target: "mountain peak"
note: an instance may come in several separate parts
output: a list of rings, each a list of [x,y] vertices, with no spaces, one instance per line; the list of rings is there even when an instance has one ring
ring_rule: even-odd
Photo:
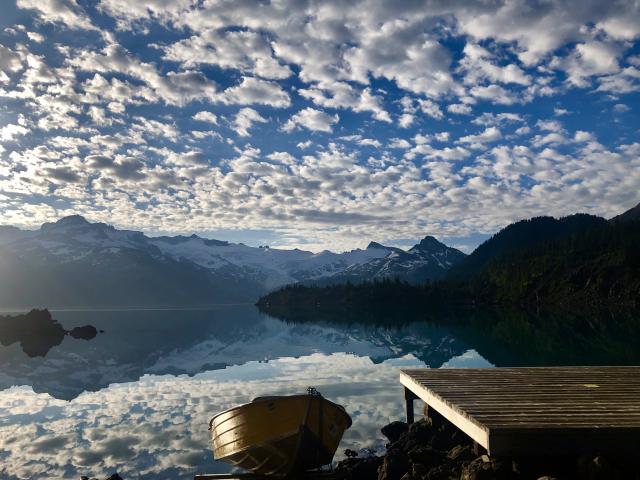
[[[54,223],[59,226],[67,226],[86,225],[90,223],[81,215],[75,214],[76,215],[71,215],[63,217]]]
[[[69,230],[73,230],[82,229],[87,226],[91,225],[83,216],[79,215],[71,215],[69,216],[63,217],[55,222],[50,222],[44,223],[41,227],[41,232],[64,232]]]
[[[388,249],[388,247],[386,247],[383,245],[377,242],[371,241],[366,248],[367,249]]]
[[[57,235],[61,234],[64,235],[70,234],[74,235],[78,233],[89,232],[101,235],[108,231],[115,231],[115,228],[104,223],[92,223],[80,215],[71,215],[69,216],[63,217],[55,222],[48,222],[43,224],[40,229],[40,233],[47,235],[52,234]]]
[[[435,250],[439,250],[443,248],[448,248],[444,244],[440,242],[434,237],[428,235],[422,239],[419,243],[410,249],[410,251],[416,250],[429,251]]]

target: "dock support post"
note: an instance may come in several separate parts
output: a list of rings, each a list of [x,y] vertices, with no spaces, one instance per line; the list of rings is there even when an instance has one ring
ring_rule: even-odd
[[[407,424],[411,424],[414,423],[414,400],[418,398],[411,390],[405,387],[404,389],[406,405],[406,416]]]

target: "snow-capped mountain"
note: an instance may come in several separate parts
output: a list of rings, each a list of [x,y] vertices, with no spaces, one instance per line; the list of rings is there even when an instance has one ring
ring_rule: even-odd
[[[226,266],[232,266],[262,283],[267,290],[291,283],[334,275],[350,267],[363,264],[373,259],[385,257],[389,250],[376,248],[358,249],[338,254],[328,251],[317,253],[296,249],[292,250],[275,249],[266,247],[257,248],[244,245],[205,239],[194,235],[190,237],[160,237],[150,239],[150,243],[156,246],[164,253],[171,256],[188,260],[205,268],[215,271]]]
[[[451,267],[467,256],[457,249],[447,246],[431,236],[427,236],[419,243],[407,251],[396,248],[385,247],[372,241],[368,248],[384,248],[388,252],[385,256],[372,259],[365,263],[351,265],[340,273],[321,279],[322,283],[343,283],[348,281],[356,283],[368,280],[387,278],[398,278],[409,283],[418,284],[443,278]]]
[[[10,227],[0,227],[0,281],[5,287],[0,290],[0,306],[80,306],[120,305],[135,306],[160,305],[186,305],[254,301],[261,295],[284,284],[312,281],[359,281],[395,275],[414,282],[437,278],[464,254],[429,237],[408,251],[386,246],[373,242],[366,248],[340,253],[325,251],[317,253],[296,249],[290,250],[250,246],[203,238],[196,236],[150,237],[138,231],[120,230],[104,223],[91,223],[80,216],[70,216],[53,223],[45,223],[37,231],[24,231]]]

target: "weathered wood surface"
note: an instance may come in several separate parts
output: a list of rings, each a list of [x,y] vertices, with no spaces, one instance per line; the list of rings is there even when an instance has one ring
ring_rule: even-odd
[[[538,367],[532,368],[455,369],[423,369],[401,370],[400,380],[403,385],[450,421],[493,455],[554,453],[559,454],[596,450],[605,451],[627,451],[640,449],[640,367]]]
[[[251,473],[229,473],[219,474],[197,474],[194,476],[194,480],[268,480],[274,478],[273,476],[253,474]],[[312,471],[295,474],[295,476],[283,478],[283,480],[343,480],[344,476],[340,472],[328,471]]]

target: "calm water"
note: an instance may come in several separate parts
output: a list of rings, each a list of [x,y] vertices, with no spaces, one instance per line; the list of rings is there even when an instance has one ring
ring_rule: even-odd
[[[397,379],[399,367],[482,367],[513,365],[638,363],[638,323],[633,316],[591,320],[504,312],[478,315],[459,323],[448,318],[444,327],[408,319],[399,328],[309,322],[288,324],[259,313],[252,305],[196,311],[54,311],[54,316],[67,329],[89,323],[105,331],[89,341],[66,337],[60,345],[53,346],[44,357],[28,357],[18,343],[0,347],[0,478],[77,478],[81,475],[106,476],[118,470],[125,478],[191,478],[195,472],[224,472],[228,466],[212,460],[206,423],[214,413],[262,395],[301,393],[311,386],[346,407],[354,421],[340,448],[383,450],[385,444],[378,429],[390,421],[403,418],[405,402]]]

